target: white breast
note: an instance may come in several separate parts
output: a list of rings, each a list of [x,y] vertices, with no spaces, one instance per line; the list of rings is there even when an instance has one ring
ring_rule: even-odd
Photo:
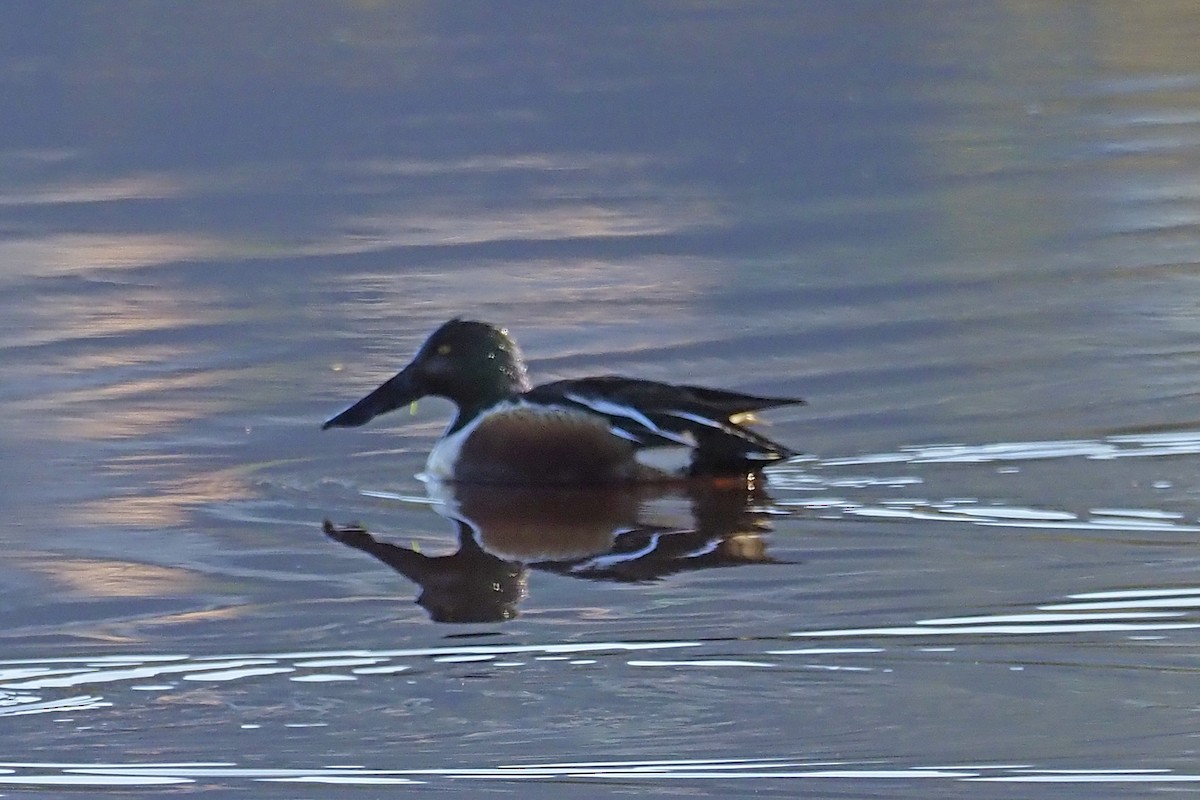
[[[475,430],[491,410],[479,414],[466,425],[454,433],[445,436],[437,442],[429,454],[425,468],[425,474],[430,477],[442,480],[452,480],[454,476],[454,468],[465,441]]]

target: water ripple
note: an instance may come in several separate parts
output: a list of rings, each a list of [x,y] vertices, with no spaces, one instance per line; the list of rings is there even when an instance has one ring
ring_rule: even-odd
[[[1029,636],[1123,634],[1131,641],[1200,628],[1200,587],[1130,588],[1069,594],[1060,602],[1044,603],[1025,610],[919,618],[897,625],[798,630],[786,635],[793,640],[856,640],[850,645],[780,647],[783,637],[746,638],[735,641],[651,641],[473,645],[377,650],[364,649],[194,656],[169,654],[0,661],[0,717],[98,709],[114,705],[111,699],[85,693],[47,699],[42,693],[103,685],[134,691],[171,691],[180,685],[174,681],[223,684],[281,676],[301,684],[360,681],[406,673],[415,676],[462,667],[486,669],[486,673],[523,668],[531,662],[559,662],[566,668],[624,667],[629,669],[712,670],[780,669],[854,673],[893,670],[896,659],[927,651],[948,652],[985,642],[1026,641]],[[666,651],[690,651],[686,657],[664,658]],[[949,647],[931,647],[932,643],[952,640]],[[907,640],[912,644],[882,644]]]
[[[1180,431],[1166,433],[1113,435],[1099,439],[1059,440],[976,444],[933,444],[902,447],[898,451],[822,460],[825,466],[842,466],[892,463],[915,464],[986,463],[1078,457],[1102,459],[1200,454],[1200,431]]]
[[[776,758],[696,759],[558,762],[554,763],[506,764],[465,768],[372,769],[359,766],[333,766],[302,768],[243,768],[232,762],[135,763],[125,764],[41,762],[0,762],[0,785],[102,787],[163,785],[193,783],[199,780],[231,786],[241,783],[309,783],[365,786],[451,783],[456,781],[573,780],[651,782],[665,780],[709,781],[714,780],[738,781],[769,779],[795,781],[923,781],[1093,784],[1156,783],[1192,783],[1200,781],[1200,774],[1161,769],[1120,768],[1100,769],[1050,769],[1028,764],[904,765],[881,760],[834,761]]]
[[[861,518],[884,520],[967,523],[972,525],[1027,529],[1178,534],[1200,534],[1200,520],[1177,511],[1094,502],[1091,508],[1071,510],[1005,503],[967,496],[932,499],[926,496],[880,497],[878,489],[924,486],[931,478],[926,474],[837,474],[845,468],[895,465],[907,470],[943,465],[994,465],[997,475],[1032,471],[1035,463],[1063,459],[1113,462],[1128,459],[1200,455],[1200,431],[1190,430],[1158,433],[1124,434],[1095,439],[1006,442],[983,444],[929,444],[902,448],[894,451],[833,458],[796,460],[769,472],[770,487],[780,493],[774,504],[782,509],[804,509],[824,519]],[[1171,480],[1145,481],[1145,486],[1156,491],[1173,487]]]

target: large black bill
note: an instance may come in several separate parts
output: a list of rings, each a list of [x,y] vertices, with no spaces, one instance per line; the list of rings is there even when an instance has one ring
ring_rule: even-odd
[[[408,369],[405,369],[350,407],[323,423],[322,430],[334,427],[354,427],[362,425],[379,415],[393,410],[421,398],[424,394],[415,384]]]

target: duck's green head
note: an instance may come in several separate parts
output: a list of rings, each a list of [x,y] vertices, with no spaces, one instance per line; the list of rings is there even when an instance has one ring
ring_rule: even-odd
[[[464,414],[488,407],[501,400],[529,389],[526,367],[520,349],[506,331],[487,323],[456,318],[442,325],[427,339],[408,366],[361,400],[323,424],[322,428],[359,426],[377,416],[428,396],[443,397],[459,406],[461,420]]]

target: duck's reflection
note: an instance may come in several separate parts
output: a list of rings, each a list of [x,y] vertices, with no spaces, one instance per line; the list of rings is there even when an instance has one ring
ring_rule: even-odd
[[[629,582],[648,581],[681,571],[773,561],[760,534],[769,528],[765,520],[769,499],[757,485],[699,486],[672,493],[640,487],[605,489],[535,489],[433,485],[429,491],[439,502],[437,510],[456,524],[459,548],[453,554],[436,556],[377,539],[361,526],[338,526],[326,521],[323,529],[330,538],[374,556],[421,587],[417,602],[438,622],[485,622],[512,619],[526,593],[529,568],[580,578]],[[686,519],[656,523],[651,518],[664,514],[672,502],[684,507],[673,514]],[[667,509],[655,509],[666,500]]]

